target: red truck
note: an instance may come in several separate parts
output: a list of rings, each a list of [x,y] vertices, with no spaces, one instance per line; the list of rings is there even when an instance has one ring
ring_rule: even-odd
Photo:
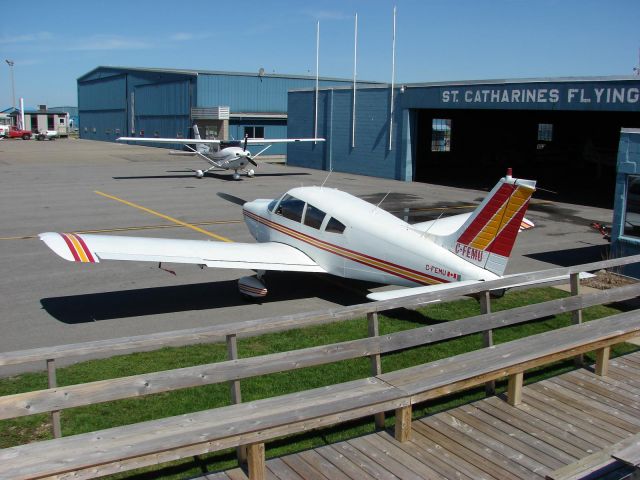
[[[10,126],[8,130],[4,132],[7,138],[22,138],[23,140],[27,140],[31,138],[32,134],[32,132],[27,130],[21,130],[14,126]]]

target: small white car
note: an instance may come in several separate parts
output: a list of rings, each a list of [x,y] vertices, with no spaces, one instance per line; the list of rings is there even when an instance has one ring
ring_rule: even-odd
[[[57,131],[53,130],[47,130],[45,131],[36,133],[35,136],[36,140],[54,140],[59,137],[59,135]]]

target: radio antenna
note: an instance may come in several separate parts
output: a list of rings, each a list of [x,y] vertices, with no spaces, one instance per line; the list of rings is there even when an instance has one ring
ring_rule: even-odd
[[[331,169],[330,169],[328,174],[325,179],[322,183],[320,187],[320,188],[324,187],[325,184],[329,178],[333,170]]]

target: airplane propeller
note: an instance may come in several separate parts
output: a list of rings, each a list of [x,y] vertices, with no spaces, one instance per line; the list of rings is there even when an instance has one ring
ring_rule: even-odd
[[[257,163],[253,159],[250,152],[247,150],[248,140],[248,134],[245,134],[245,136],[243,150],[245,152],[247,160],[253,165],[257,167]]]
[[[240,206],[244,205],[245,202],[246,204],[246,200],[240,198],[226,193],[220,192],[216,194],[221,198],[235,204]]]

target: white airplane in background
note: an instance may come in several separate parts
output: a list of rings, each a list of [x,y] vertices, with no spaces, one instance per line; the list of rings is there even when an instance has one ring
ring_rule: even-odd
[[[510,169],[479,206],[471,213],[411,225],[374,205],[342,191],[325,187],[295,187],[276,199],[259,199],[243,204],[244,219],[252,235],[259,243],[232,243],[209,241],[44,232],[38,236],[56,253],[68,261],[96,263],[105,260],[118,260],[187,263],[210,267],[248,269],[257,271],[257,275],[239,279],[239,290],[244,296],[259,298],[268,294],[262,277],[267,270],[329,273],[340,277],[418,288],[370,294],[371,299],[393,298],[399,296],[500,278],[503,274],[519,231],[533,225],[524,218],[536,181],[512,178]]]
[[[244,173],[249,177],[253,177],[255,172],[248,165],[258,166],[254,159],[264,152],[274,143],[309,142],[324,142],[324,138],[263,139],[257,139],[245,137],[244,141],[223,141],[215,139],[201,139],[197,125],[193,125],[195,139],[163,138],[128,137],[119,137],[115,141],[126,142],[137,142],[182,144],[192,151],[183,153],[199,156],[211,165],[207,170],[194,170],[197,178],[203,178],[205,174],[214,169],[234,170],[233,178],[236,180],[240,179],[240,172]],[[267,145],[263,150],[254,155],[247,149],[247,145]],[[181,152],[170,151],[171,154],[184,154]],[[190,146],[195,144],[195,148]]]

